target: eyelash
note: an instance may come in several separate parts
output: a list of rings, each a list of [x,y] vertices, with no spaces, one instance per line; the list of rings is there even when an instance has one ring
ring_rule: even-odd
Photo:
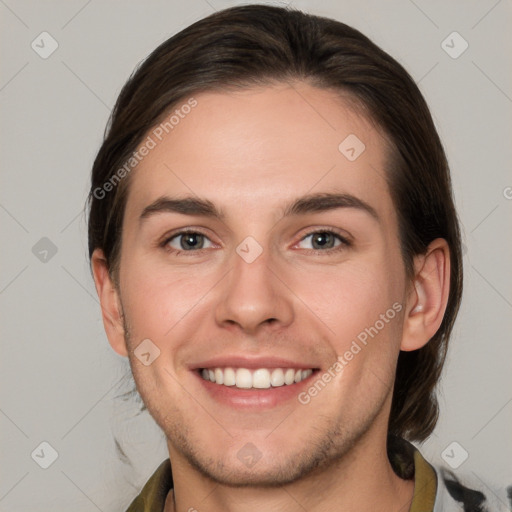
[[[316,234],[323,233],[331,234],[334,236],[341,242],[338,246],[324,250],[318,249],[306,249],[314,254],[329,254],[336,253],[352,246],[352,243],[335,230],[331,228],[320,229],[316,229],[308,233],[300,239],[299,243],[311,236]],[[160,244],[160,247],[176,256],[182,255],[184,253],[192,254],[189,253],[199,253],[204,249],[184,251],[186,250],[177,250],[168,246],[169,242],[180,236],[188,234],[194,234],[201,235],[208,239],[207,235],[198,230],[186,229],[188,230],[182,230],[166,237]]]

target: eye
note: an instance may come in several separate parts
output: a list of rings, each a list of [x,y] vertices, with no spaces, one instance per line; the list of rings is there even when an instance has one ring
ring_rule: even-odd
[[[307,240],[310,240],[309,244],[313,247],[298,247],[301,248],[324,252],[334,251],[342,249],[350,245],[349,241],[334,231],[330,230],[320,230],[318,231],[314,231],[302,238],[299,244]]]
[[[212,246],[211,241],[204,234],[193,231],[183,231],[173,235],[165,240],[162,245],[167,248],[168,248],[173,252],[179,253],[187,250],[188,252],[208,248]]]

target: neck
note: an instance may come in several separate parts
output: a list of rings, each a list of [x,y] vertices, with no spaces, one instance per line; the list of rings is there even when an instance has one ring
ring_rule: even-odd
[[[371,435],[361,440],[339,460],[312,474],[306,475],[298,481],[274,488],[264,487],[233,487],[217,483],[200,473],[169,446],[174,476],[174,492],[169,494],[166,504],[165,512],[189,512],[205,510],[212,512],[236,512],[243,508],[244,512],[268,511],[293,512],[305,510],[309,512],[324,512],[346,510],[399,510],[404,511],[409,510],[414,490],[414,482],[410,480],[403,480],[395,474],[387,457],[385,438],[372,439]]]

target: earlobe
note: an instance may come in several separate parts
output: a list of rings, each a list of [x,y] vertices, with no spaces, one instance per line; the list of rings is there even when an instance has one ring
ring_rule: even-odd
[[[122,356],[128,355],[123,324],[122,311],[117,290],[110,275],[106,259],[102,250],[97,249],[93,252],[91,263],[96,289],[100,302],[104,327],[110,344],[116,353]]]
[[[443,239],[435,239],[429,246],[426,253],[415,258],[415,278],[407,302],[404,321],[401,350],[406,351],[416,350],[424,346],[435,334],[439,328],[443,319],[449,297],[450,277],[450,254],[447,242]]]

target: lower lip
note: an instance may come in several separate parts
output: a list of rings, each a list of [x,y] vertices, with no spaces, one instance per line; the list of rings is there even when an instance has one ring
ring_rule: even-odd
[[[315,369],[310,376],[301,382],[277,387],[272,387],[265,389],[241,389],[234,386],[227,386],[211,382],[202,378],[198,371],[193,372],[200,381],[206,390],[217,402],[236,408],[250,408],[269,409],[275,407],[293,399],[298,400],[299,393],[309,386],[312,380],[319,371]]]

